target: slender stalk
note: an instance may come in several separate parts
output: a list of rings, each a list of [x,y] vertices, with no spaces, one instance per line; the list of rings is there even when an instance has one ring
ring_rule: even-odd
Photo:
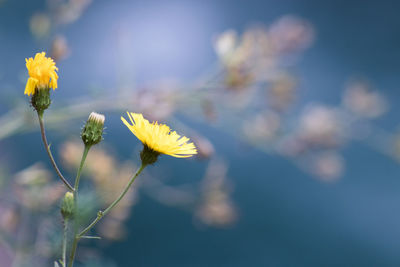
[[[85,161],[91,146],[85,145],[80,164],[75,181],[74,188],[76,189],[73,191],[74,197],[75,208],[74,229],[74,237],[70,255],[69,260],[69,264],[68,266],[72,267],[74,262],[75,256],[78,240],[77,236],[78,232],[78,226],[79,228],[78,221],[79,216],[78,211],[79,213],[78,204],[78,192],[81,174]]]
[[[78,238],[75,236],[73,240],[73,243],[71,248],[71,252],[69,258],[69,262],[68,266],[71,267],[73,267],[74,262],[75,258],[76,251],[78,243]]]
[[[68,220],[65,220],[64,223],[63,235],[62,252],[62,266],[65,267],[67,263],[66,260],[67,244],[67,240],[68,224]]]
[[[80,164],[75,181],[74,188],[75,188],[74,193],[74,200],[77,201],[78,190],[80,181],[81,174],[86,158],[91,147],[92,146],[85,146],[82,156]]]
[[[81,160],[80,164],[75,181],[74,187],[75,189],[73,192],[74,196],[75,208],[74,231],[74,237],[70,255],[69,260],[69,266],[72,267],[74,262],[78,241],[77,236],[79,228],[78,221],[79,214],[78,213],[79,209],[78,208],[78,192],[81,174],[86,158],[90,149],[90,146],[85,146]]]
[[[41,132],[42,140],[44,144],[46,150],[52,164],[57,174],[65,185],[70,191],[74,191],[74,189],[64,177],[61,173],[53,157],[49,146],[47,141],[44,124],[43,115],[38,112],[38,116]]]
[[[69,267],[73,267],[74,256],[76,251],[79,240],[84,237],[87,232],[91,229],[108,213],[109,213],[112,208],[115,207],[126,194],[130,188],[133,183],[146,166],[142,164],[141,166],[134,175],[126,186],[123,191],[116,200],[112,203],[103,211],[99,211],[95,220],[94,220],[81,232],[77,235],[75,235],[74,242],[72,248],[69,265]]]
[[[126,186],[124,190],[120,195],[114,202],[110,204],[108,208],[107,208],[103,211],[99,211],[95,220],[78,235],[78,238],[80,238],[85,235],[88,231],[96,225],[98,221],[100,221],[102,217],[104,217],[112,208],[116,206],[119,202],[125,195],[126,194],[133,183],[138,176],[143,170],[146,166],[147,165],[141,165],[141,166],[134,175]]]

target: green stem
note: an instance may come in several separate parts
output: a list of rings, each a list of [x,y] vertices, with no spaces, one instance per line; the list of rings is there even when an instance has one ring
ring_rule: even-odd
[[[74,256],[76,251],[79,240],[91,229],[101,220],[101,218],[105,216],[112,208],[116,206],[125,195],[128,191],[133,183],[146,166],[142,164],[141,166],[134,175],[126,186],[123,191],[116,200],[112,203],[103,211],[99,211],[95,220],[89,225],[81,232],[77,235],[75,235],[75,236],[71,252],[69,267],[73,267]]]
[[[47,140],[45,130],[43,117],[43,113],[39,113],[38,111],[38,115],[41,132],[42,141],[43,141],[45,148],[52,164],[57,174],[68,189],[73,192],[75,190],[74,189],[64,177],[61,173],[53,157],[49,146]]]
[[[68,224],[68,220],[65,220],[64,223],[63,236],[62,253],[62,266],[65,267],[66,265],[66,260],[67,244],[67,240]]]
[[[74,200],[77,201],[78,190],[80,181],[81,174],[86,158],[91,147],[92,146],[86,145],[85,146],[81,160],[80,164],[75,181],[74,187],[75,189],[74,196]]]
[[[135,180],[138,176],[143,170],[143,169],[147,166],[142,164],[135,174],[128,183],[123,191],[117,199],[112,203],[103,211],[99,211],[95,220],[81,232],[78,236],[79,239],[83,236],[100,221],[102,217],[103,217],[108,213],[109,213],[112,208],[116,206],[119,202],[125,195],[128,191]]]
[[[74,188],[76,189],[73,191],[74,197],[74,203],[75,203],[74,207],[75,211],[74,226],[74,237],[70,255],[69,260],[69,267],[73,267],[76,251],[78,243],[78,239],[77,237],[79,225],[78,224],[78,220],[79,216],[78,211],[79,213],[78,204],[78,192],[80,179],[82,170],[87,156],[91,146],[85,145],[79,168],[77,174],[75,181]]]

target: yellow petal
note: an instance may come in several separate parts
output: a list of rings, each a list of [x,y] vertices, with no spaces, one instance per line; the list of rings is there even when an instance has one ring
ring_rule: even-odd
[[[30,77],[27,81],[24,94],[29,95],[27,96],[33,95],[38,84],[38,80],[34,78]]]

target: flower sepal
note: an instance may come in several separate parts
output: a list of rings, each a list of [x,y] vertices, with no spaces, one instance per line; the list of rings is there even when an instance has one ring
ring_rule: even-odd
[[[40,89],[36,89],[34,93],[31,98],[31,104],[39,114],[40,115],[42,116],[45,110],[49,107],[51,103],[50,92],[50,88],[46,87],[48,88]]]
[[[159,152],[155,151],[147,146],[145,143],[143,146],[143,149],[140,154],[141,160],[143,165],[151,165],[155,163],[158,159],[158,157],[160,154]]]

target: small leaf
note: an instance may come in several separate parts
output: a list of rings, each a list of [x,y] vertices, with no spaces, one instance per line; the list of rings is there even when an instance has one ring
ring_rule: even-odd
[[[101,237],[97,236],[82,236],[79,238],[90,239],[101,239]]]

